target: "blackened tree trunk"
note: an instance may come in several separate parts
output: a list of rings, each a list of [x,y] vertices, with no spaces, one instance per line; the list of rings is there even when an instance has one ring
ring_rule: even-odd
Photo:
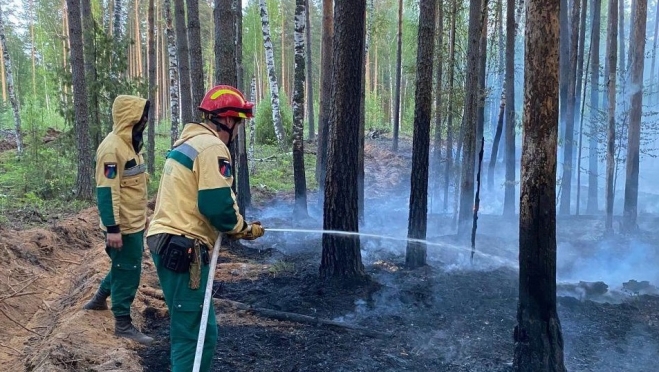
[[[213,12],[213,16],[215,27],[214,51],[215,55],[215,83],[236,86],[237,82],[236,49],[235,45],[236,35],[236,30],[234,22],[234,13],[232,9],[233,0],[215,0],[215,4]]]
[[[236,144],[237,172],[237,186],[238,192],[237,197],[240,213],[245,216],[245,210],[251,206],[251,194],[249,164],[247,155],[246,130],[247,123],[242,124],[244,125],[239,126]],[[233,6],[235,23],[236,47],[235,55],[236,61],[236,85],[238,89],[245,93],[242,47],[243,43],[242,34],[243,14],[240,0],[233,0]]]
[[[559,114],[559,3],[554,0],[529,0],[526,7],[525,58],[524,110],[523,125],[524,129],[521,168],[521,186],[519,236],[519,295],[517,321],[514,333],[515,346],[513,367],[516,372],[564,372],[562,331],[557,312],[556,293],[556,170],[557,134]]]
[[[503,129],[505,107],[506,103],[505,99],[505,89],[501,93],[499,112],[495,135],[493,142],[492,147],[488,169],[488,189],[491,190],[494,188],[494,174],[498,153],[500,141]]]
[[[174,7],[177,54],[180,84],[180,93],[181,117],[184,124],[193,121],[194,115],[197,106],[193,106],[191,92],[190,67],[190,57],[187,37],[185,7],[184,0],[174,0]]]
[[[334,28],[333,22],[334,16],[333,0],[323,0],[323,24],[321,46],[321,76],[320,107],[316,170],[316,175],[319,188],[319,194],[318,201],[319,207],[323,203],[326,173],[327,169],[327,160],[329,137],[329,122],[331,102],[332,86],[332,70],[333,62],[332,51]]]
[[[410,207],[408,223],[408,238],[425,240],[427,227],[427,212],[429,164],[430,129],[432,97],[433,55],[434,49],[435,13],[436,7],[435,0],[421,0],[419,6],[418,46],[417,51],[417,66],[413,143],[411,188],[409,205]],[[426,244],[415,241],[408,241],[406,252],[406,265],[411,268],[416,268],[426,264]]]
[[[478,104],[476,118],[477,116],[476,135],[476,143],[480,143],[484,133],[485,111],[485,99],[487,95],[486,86],[487,54],[487,43],[488,11],[488,0],[482,0],[483,2],[482,8],[481,35],[479,49],[479,55],[478,90]],[[480,152],[480,149],[476,148],[476,152]]]
[[[609,65],[608,74],[608,93],[608,105],[607,109],[608,113],[607,128],[606,179],[606,217],[605,230],[610,233],[613,232],[613,208],[615,192],[614,187],[615,151],[615,128],[616,96],[616,75],[618,19],[618,0],[609,0],[606,59]]]
[[[196,108],[201,102],[205,94],[203,70],[203,61],[200,29],[199,8],[199,4],[198,0],[185,0],[187,8],[187,34],[189,45],[189,68],[191,88],[192,120],[198,120],[199,116],[199,112]]]
[[[305,0],[305,58],[306,74],[305,78],[306,84],[306,96],[307,110],[308,126],[309,130],[308,137],[309,141],[314,141],[316,136],[315,133],[315,127],[314,122],[315,118],[314,114],[313,89],[312,58],[311,22],[310,17],[310,0]]]
[[[515,176],[516,172],[515,151],[515,98],[514,83],[515,37],[517,26],[515,18],[515,0],[507,0],[506,21],[506,79],[505,83],[506,101],[505,113],[506,117],[505,126],[505,186],[503,212],[503,216],[515,216]]]
[[[274,55],[270,32],[269,20],[267,6],[265,0],[259,0],[262,25],[262,30],[268,75],[268,79],[270,90],[270,94],[272,110],[272,118],[276,137],[281,150],[285,150],[287,141],[282,122],[280,107],[279,92],[279,87],[274,64]]]
[[[571,17],[572,21],[570,34],[568,70],[567,75],[567,94],[566,115],[563,116],[565,129],[563,148],[563,171],[561,183],[561,193],[559,213],[563,215],[569,215],[571,206],[571,195],[573,171],[573,155],[575,147],[574,142],[574,135],[576,80],[577,59],[578,49],[579,23],[575,21],[579,19],[580,5],[579,0],[572,0],[572,10]]]
[[[170,0],[163,0],[163,7],[164,17],[166,24],[167,45],[169,66],[170,105],[171,117],[170,143],[171,147],[178,138],[178,130],[180,114],[179,95],[179,78],[178,61],[176,51],[175,34],[172,24],[171,5]]]
[[[73,91],[74,98],[75,130],[76,144],[78,155],[78,162],[76,184],[76,197],[83,200],[91,200],[93,195],[92,174],[92,153],[90,147],[90,143],[88,123],[89,118],[88,113],[86,90],[82,27],[81,22],[80,2],[76,0],[67,0],[68,17],[70,44]],[[5,39],[4,21],[0,25],[0,39],[5,60],[5,72],[11,72]],[[10,99],[14,108],[15,119],[19,121],[18,106],[11,82],[11,75],[8,75],[7,82]],[[2,19],[2,14],[0,10],[0,19]]]
[[[293,164],[295,196],[295,202],[294,213],[296,217],[304,217],[308,215],[307,207],[306,186],[306,178],[304,162],[304,144],[303,140],[304,124],[304,110],[305,54],[304,36],[305,22],[305,0],[296,0],[294,41],[295,49],[295,68],[294,81],[293,104]]]
[[[325,188],[323,229],[358,232],[358,200],[357,189],[359,132],[359,116],[354,114],[359,102],[355,102],[355,97],[360,97],[364,52],[365,1],[345,0],[335,0],[333,60],[336,68],[332,72],[332,88],[329,141],[329,150]],[[365,277],[364,267],[362,263],[359,238],[355,236],[324,234],[322,242],[322,257],[319,271],[321,277],[327,279],[360,280]]]
[[[588,195],[586,213],[593,214],[597,213],[598,209],[598,142],[597,138],[599,122],[599,54],[600,34],[601,12],[601,0],[593,0],[592,36],[591,49],[591,86],[590,107],[591,113],[590,117],[589,144],[589,172]]]
[[[581,112],[583,88],[584,84],[584,71],[585,49],[585,41],[588,0],[581,0],[581,7],[579,31],[578,52],[577,62],[576,81],[575,104],[574,116],[575,126],[579,126],[579,140],[576,146],[581,146],[582,130],[582,116]],[[572,161],[573,166],[579,162],[576,156],[580,148],[576,151],[572,151],[574,155]],[[575,168],[578,175],[581,170],[579,166]],[[577,186],[577,192],[579,192],[579,183]],[[577,200],[577,208],[578,206],[579,200]]]
[[[637,229],[638,197],[638,190],[640,139],[642,108],[643,80],[645,45],[645,36],[647,12],[647,0],[636,0],[636,4],[632,18],[632,32],[630,40],[630,53],[631,57],[630,74],[632,91],[631,92],[631,106],[629,118],[628,139],[626,162],[626,173],[623,227],[624,231],[633,231]]]
[[[156,121],[155,116],[156,108],[157,82],[156,68],[157,68],[156,54],[155,25],[155,0],[149,0],[148,5],[148,13],[147,17],[148,21],[148,46],[147,44],[149,93],[150,109],[148,120],[148,125],[147,132],[148,136],[147,147],[147,171],[151,174],[155,174],[155,125]]]
[[[464,129],[461,165],[462,172],[461,176],[460,199],[458,219],[458,235],[468,237],[472,228],[474,193],[474,177],[476,146],[476,140],[479,98],[480,93],[479,86],[480,80],[479,76],[480,58],[482,4],[482,0],[474,0],[470,2],[468,35],[467,66],[465,89],[466,93],[464,107],[463,127]]]
[[[396,86],[394,94],[393,140],[392,151],[397,152],[398,147],[400,120],[401,81],[402,59],[402,29],[403,7],[403,1],[399,0],[398,9],[398,23],[397,40],[396,63]]]

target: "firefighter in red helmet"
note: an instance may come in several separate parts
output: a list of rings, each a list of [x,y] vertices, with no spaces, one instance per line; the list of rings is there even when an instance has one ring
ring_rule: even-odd
[[[151,252],[170,315],[170,335],[172,372],[192,371],[201,318],[204,293],[208,276],[210,252],[220,231],[235,239],[255,239],[262,236],[264,231],[259,222],[247,223],[241,215],[231,186],[233,181],[232,163],[228,147],[244,119],[253,117],[253,103],[246,101],[242,93],[234,87],[219,84],[208,91],[198,108],[202,113],[202,123],[187,123],[166,159],[153,215],[147,235],[147,244]],[[208,322],[200,371],[209,371],[217,339],[217,330],[213,307],[209,309]]]

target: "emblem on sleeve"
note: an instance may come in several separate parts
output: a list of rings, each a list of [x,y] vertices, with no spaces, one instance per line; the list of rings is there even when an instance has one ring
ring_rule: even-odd
[[[104,173],[105,177],[109,179],[113,179],[116,178],[117,174],[117,163],[112,162],[110,163],[104,163]]]
[[[232,175],[231,162],[224,158],[218,158],[219,167],[219,171],[222,176],[226,178],[231,177]]]

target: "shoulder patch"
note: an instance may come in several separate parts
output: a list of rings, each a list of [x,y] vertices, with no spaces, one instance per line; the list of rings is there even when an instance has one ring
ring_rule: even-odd
[[[227,159],[226,158],[218,157],[219,172],[223,177],[227,178],[232,176],[231,162]]]
[[[104,173],[105,177],[109,179],[113,179],[116,178],[117,174],[117,163],[113,162],[108,162],[104,163]]]

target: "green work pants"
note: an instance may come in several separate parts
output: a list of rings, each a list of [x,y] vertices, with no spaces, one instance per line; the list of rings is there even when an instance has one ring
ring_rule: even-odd
[[[159,254],[152,253],[153,258],[170,316],[171,372],[187,372],[192,371],[195,357],[196,346],[198,337],[202,313],[205,290],[208,281],[209,265],[202,265],[200,287],[196,289],[189,289],[190,272],[178,273],[164,267]],[[218,330],[212,300],[209,310],[200,371],[207,372],[211,370],[211,364],[217,342]]]
[[[112,310],[115,317],[130,315],[130,307],[135,297],[140,281],[142,258],[144,243],[144,230],[134,233],[122,235],[122,241],[123,245],[121,249],[117,249],[106,247],[106,252],[109,256],[111,260],[111,267],[108,273],[101,283],[101,289],[111,294]]]

